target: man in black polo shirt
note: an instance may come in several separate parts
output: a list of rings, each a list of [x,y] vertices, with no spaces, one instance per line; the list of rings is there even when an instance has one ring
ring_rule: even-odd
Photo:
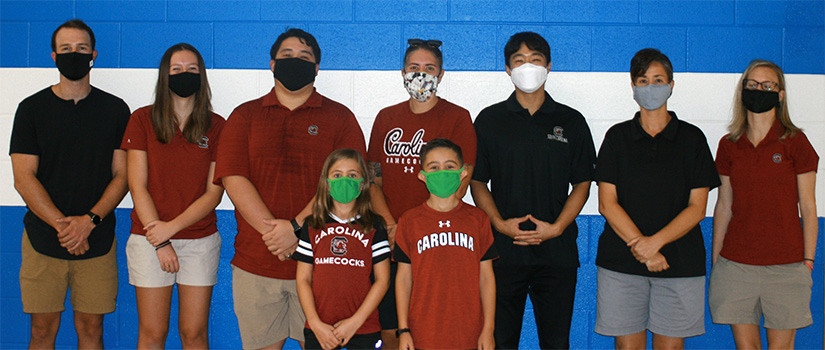
[[[504,46],[506,69],[517,89],[507,100],[488,107],[481,112],[475,122],[478,144],[477,166],[471,181],[471,190],[475,203],[488,214],[493,225],[496,248],[501,256],[494,264],[497,292],[495,339],[497,347],[511,349],[518,348],[526,297],[529,293],[533,305],[541,348],[568,348],[577,273],[579,264],[576,240],[578,232],[575,219],[589,196],[590,183],[594,177],[595,150],[589,129],[582,115],[574,109],[556,102],[545,92],[544,84],[551,65],[549,45],[539,34],[528,32],[514,34]],[[492,194],[486,185],[491,182]]]
[[[9,146],[16,189],[27,205],[29,211],[25,214],[20,280],[23,308],[31,317],[30,348],[54,348],[67,289],[71,289],[71,300],[78,339],[78,348],[103,348],[103,314],[114,312],[117,289],[117,268],[114,238],[115,218],[111,213],[127,192],[125,151],[118,149],[130,115],[129,107],[120,99],[91,86],[89,72],[96,56],[94,34],[86,24],[79,20],[71,20],[59,26],[52,36],[52,57],[60,72],[60,82],[27,98],[18,105]]]

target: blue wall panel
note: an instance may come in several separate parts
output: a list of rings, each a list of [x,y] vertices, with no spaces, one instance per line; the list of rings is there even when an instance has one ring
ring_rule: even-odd
[[[778,28],[722,28],[693,27],[688,29],[687,50],[687,71],[696,72],[742,72],[751,60],[757,58],[765,59],[781,63],[782,53],[782,31]]]
[[[367,0],[355,0],[355,22],[389,21],[414,23],[431,22],[445,22],[449,20],[450,7],[449,2],[440,0],[387,0],[383,1]]]
[[[4,0],[0,2],[0,20],[4,21],[64,21],[73,17],[75,8],[74,1],[12,1]]]
[[[148,0],[103,1],[99,0],[77,0],[76,13],[76,17],[90,21],[142,21],[146,22],[151,21],[164,21],[166,18],[166,1]]]
[[[0,66],[5,67],[24,67],[28,66],[28,54],[29,24],[24,22],[2,22],[0,25],[0,48]]]
[[[352,8],[352,2],[347,0],[314,0],[310,1],[302,0],[265,0],[261,2],[261,19],[265,21],[321,21],[325,22],[334,21],[352,21],[353,17]]]
[[[123,44],[121,48],[122,65],[127,67],[144,68],[157,68],[163,53],[172,45],[182,42],[190,43],[198,49],[203,57],[207,68],[213,68],[213,52],[212,48],[213,38],[211,23],[191,23],[185,26],[181,26],[175,23],[123,23],[122,35]],[[140,43],[136,47],[135,43]]]
[[[508,22],[539,22],[543,20],[544,3],[540,0],[521,0],[517,2],[488,0],[450,0],[450,19],[453,21],[485,21]]]
[[[642,24],[665,24],[669,25],[678,24],[691,24],[708,26],[713,25],[726,25],[733,24],[735,19],[735,11],[734,1],[728,0],[710,1],[694,0],[681,1],[640,1],[640,19]]]
[[[751,58],[760,57],[776,60],[789,73],[825,74],[825,0],[656,1],[618,0],[534,0],[515,2],[498,0],[473,1],[401,0],[382,1],[364,0],[239,0],[231,1],[153,0],[149,1],[129,0],[20,1],[0,0],[3,33],[0,42],[0,67],[52,67],[47,39],[59,23],[78,16],[88,21],[101,39],[99,67],[145,68],[154,66],[168,43],[191,41],[208,54],[210,67],[222,68],[265,69],[267,60],[259,61],[284,27],[319,28],[323,37],[344,39],[322,41],[322,49],[334,59],[321,69],[372,70],[398,69],[394,60],[403,54],[406,38],[427,34],[445,42],[445,51],[453,51],[447,60],[449,69],[471,71],[500,69],[504,62],[495,55],[503,48],[502,34],[529,29],[538,31],[550,39],[555,57],[561,60],[553,68],[560,71],[626,71],[628,57],[643,47],[663,48],[679,72],[739,72]],[[365,54],[373,44],[382,50],[376,54]],[[389,33],[379,27],[394,28]],[[352,47],[355,42],[366,46]]]
[[[564,1],[550,1],[546,2],[545,11],[545,21],[550,22],[579,23],[591,23],[628,24],[639,23],[639,1],[632,0],[584,1],[566,0]]]
[[[169,21],[189,22],[190,21],[256,21],[261,19],[261,7],[259,2],[246,0],[236,1],[214,0],[169,0],[167,10],[167,17]]]

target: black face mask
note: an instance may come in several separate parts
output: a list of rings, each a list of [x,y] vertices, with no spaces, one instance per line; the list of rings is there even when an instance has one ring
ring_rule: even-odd
[[[752,90],[743,87],[742,96],[742,102],[746,109],[754,113],[762,113],[770,110],[779,105],[779,93],[775,91]]]
[[[200,89],[201,77],[199,73],[184,72],[173,75],[170,75],[168,81],[170,90],[177,95],[183,98],[191,96]]]
[[[284,58],[275,60],[274,77],[287,89],[291,91],[296,91],[315,81],[316,68],[316,64],[299,58]]]
[[[79,80],[85,77],[89,72],[93,65],[92,54],[88,54],[76,52],[71,52],[65,53],[56,54],[55,63],[60,73],[67,78],[73,81]]]

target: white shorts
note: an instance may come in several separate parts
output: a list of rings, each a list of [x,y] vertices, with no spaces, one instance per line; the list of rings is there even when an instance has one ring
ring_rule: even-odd
[[[146,239],[144,235],[131,234],[126,246],[126,251],[129,274],[129,283],[137,287],[151,288],[172,286],[176,283],[189,286],[214,286],[217,282],[217,272],[219,263],[221,243],[221,235],[217,232],[209,236],[197,239],[171,239],[171,244],[177,255],[180,267],[178,273],[170,273],[162,270],[155,249]]]

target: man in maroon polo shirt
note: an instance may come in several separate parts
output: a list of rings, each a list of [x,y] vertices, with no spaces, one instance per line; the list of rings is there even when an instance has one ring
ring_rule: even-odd
[[[310,212],[309,204],[316,190],[323,162],[330,152],[339,148],[352,148],[364,154],[365,146],[363,134],[354,115],[348,108],[317,93],[312,85],[318,72],[321,53],[317,41],[310,33],[292,28],[281,34],[271,48],[270,66],[275,78],[275,86],[267,95],[239,106],[231,114],[222,132],[216,163],[215,181],[223,184],[235,207],[238,230],[233,261],[233,299],[244,348],[281,348],[287,337],[303,342],[304,317],[297,295],[295,281],[296,262],[289,259],[296,248],[298,240],[295,233]]]

